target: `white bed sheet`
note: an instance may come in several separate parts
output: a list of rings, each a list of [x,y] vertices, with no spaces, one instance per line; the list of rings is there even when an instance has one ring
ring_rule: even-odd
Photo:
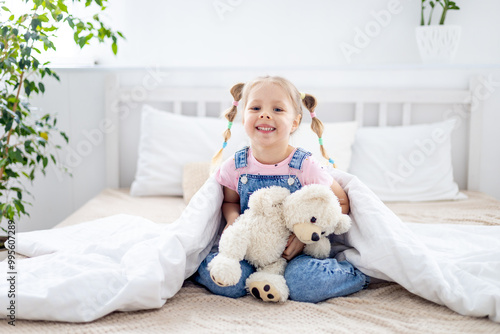
[[[19,237],[19,251],[34,258],[22,262],[23,279],[18,282],[19,318],[67,321],[89,321],[100,317],[114,310],[129,310],[159,307],[179,290],[185,278],[192,274],[208,251],[218,228],[222,193],[219,186],[212,177],[195,196],[180,218],[174,224],[158,225],[141,218],[121,215],[60,229],[25,233]],[[499,227],[428,225],[405,224],[356,178],[346,173],[330,170],[349,194],[354,224],[348,234],[348,241],[355,248],[345,252],[346,256],[353,264],[372,276],[395,281],[413,293],[467,315],[490,317],[493,321],[500,322],[500,266]],[[0,298],[0,312],[6,312],[6,297]],[[6,272],[6,266],[1,263],[0,273]],[[472,247],[472,251],[465,251],[465,245]],[[5,282],[1,281],[0,289],[5,289]],[[445,232],[447,239],[440,237]],[[108,294],[111,285],[114,290]]]

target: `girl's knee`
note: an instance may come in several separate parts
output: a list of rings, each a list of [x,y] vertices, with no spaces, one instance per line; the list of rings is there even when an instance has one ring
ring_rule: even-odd
[[[297,301],[308,302],[319,302],[330,298],[344,296],[354,293],[366,287],[367,277],[356,269],[349,263],[345,261],[339,262],[334,259],[326,259],[322,260],[304,256],[291,261],[285,271],[285,278],[290,291],[290,299]]]
[[[194,281],[202,285],[210,291],[215,294],[233,298],[238,298],[246,295],[247,293],[245,286],[246,280],[255,270],[247,261],[241,261],[240,264],[242,271],[242,275],[239,281],[236,285],[226,287],[222,287],[218,285],[212,280],[208,266],[210,262],[218,253],[210,253],[207,257],[200,265],[196,274],[194,277]]]
[[[338,265],[337,260],[328,258],[326,259],[319,259],[311,257],[312,256],[302,254],[289,262],[285,270],[285,277],[288,276],[293,277],[297,276],[307,278],[312,274],[316,274],[320,271],[329,271],[336,270]]]

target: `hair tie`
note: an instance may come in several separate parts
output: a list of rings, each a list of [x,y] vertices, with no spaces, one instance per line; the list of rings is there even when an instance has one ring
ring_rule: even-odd
[[[231,128],[233,124],[233,122],[229,121],[228,122],[228,129],[232,129]]]
[[[314,112],[310,112],[310,114],[311,118],[315,118],[316,117],[316,113]]]
[[[336,165],[333,159],[330,158],[329,161],[329,163],[331,163],[335,169],[336,167]]]
[[[302,92],[300,92],[300,97],[303,101],[305,99],[306,95],[306,93]]]
[[[222,147],[223,149],[226,148],[227,144],[227,141],[224,141]]]
[[[233,106],[237,106],[236,107],[240,104],[239,103],[238,101],[234,101],[232,102]]]
[[[319,137],[321,138],[317,138],[319,139],[319,144],[322,145],[323,145],[323,138]]]

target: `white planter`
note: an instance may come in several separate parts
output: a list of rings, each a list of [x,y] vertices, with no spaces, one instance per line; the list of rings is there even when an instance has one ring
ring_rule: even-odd
[[[459,43],[461,34],[461,27],[453,25],[437,25],[435,26],[420,26],[416,28],[416,38],[421,58],[424,63],[440,64],[453,62]]]

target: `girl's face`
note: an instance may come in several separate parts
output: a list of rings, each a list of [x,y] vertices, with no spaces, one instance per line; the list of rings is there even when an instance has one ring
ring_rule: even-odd
[[[289,97],[285,90],[278,85],[273,83],[262,83],[253,88],[249,94],[245,108],[243,117],[245,130],[253,145],[264,147],[275,145],[283,145],[283,147],[288,147],[289,138],[291,133],[296,130],[300,123],[301,114],[297,114]]]

